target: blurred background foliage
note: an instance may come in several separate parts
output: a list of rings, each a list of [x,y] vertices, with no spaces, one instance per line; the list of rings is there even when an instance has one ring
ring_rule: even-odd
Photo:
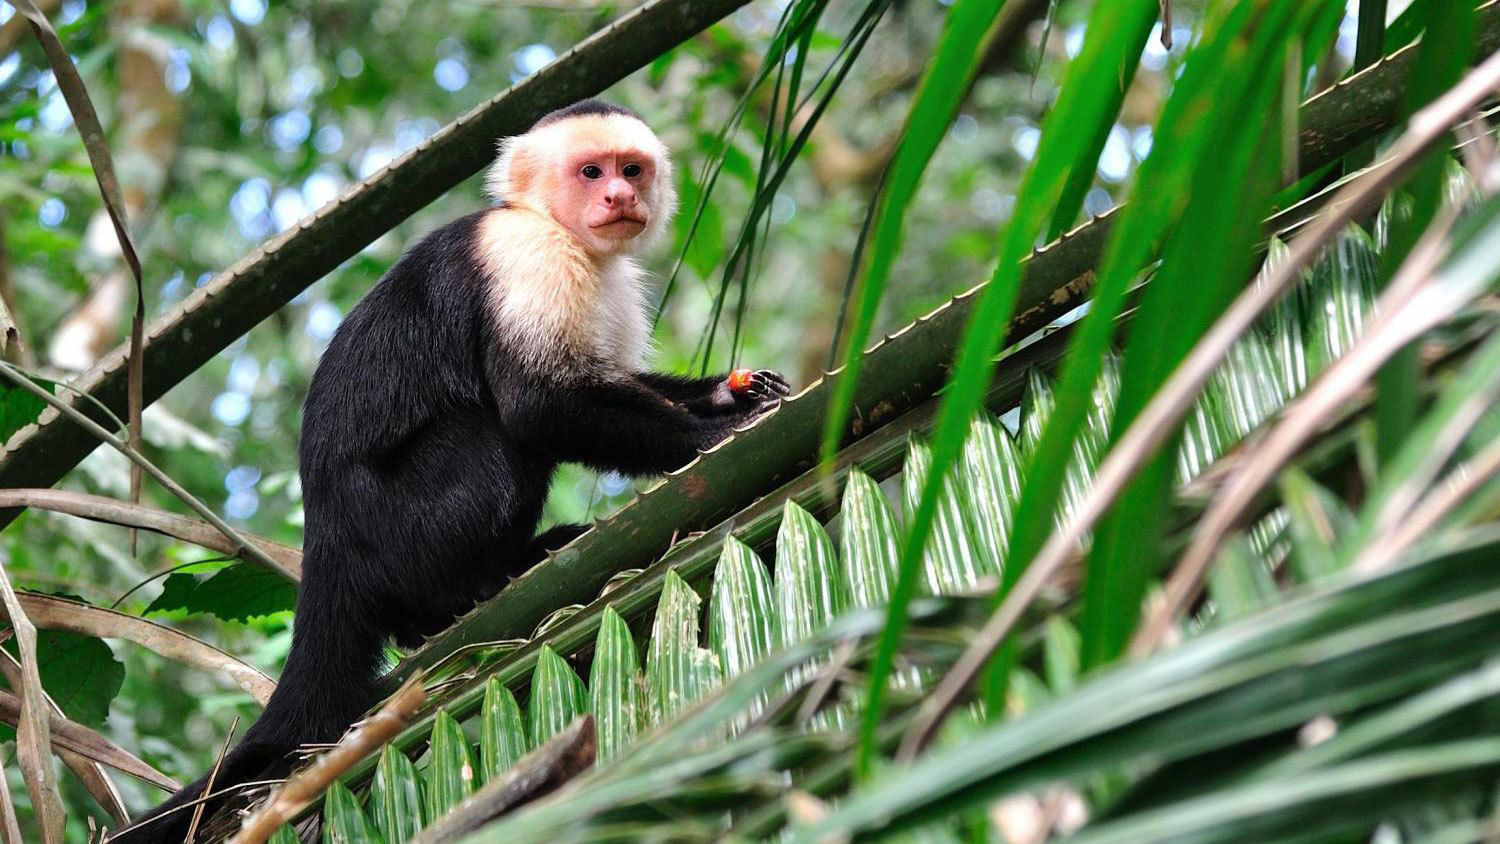
[[[190,291],[468,110],[538,68],[633,5],[583,0],[496,0],[331,2],[246,0],[40,1],[74,56],[107,128],[145,268],[148,320],[172,309]],[[752,97],[694,239],[687,243],[690,212],[652,266],[660,278],[683,262],[657,331],[658,363],[670,371],[743,364],[778,368],[803,385],[828,367],[858,233],[947,10],[941,0],[904,0],[883,18],[771,206],[767,237],[743,306],[730,296],[711,355],[702,355],[724,262],[749,206],[771,103]],[[295,545],[302,539],[296,452],[302,396],[321,350],[344,315],[413,239],[485,203],[477,176],[412,217],[310,288],[147,410],[145,435],[153,457],[189,490],[245,530]],[[17,362],[59,381],[90,366],[127,335],[132,298],[83,147],[41,51],[12,7],[0,4],[0,291],[24,338]],[[892,330],[989,276],[997,226],[1007,218],[1067,58],[1079,50],[1091,0],[1022,1],[1024,27],[993,52],[937,154],[907,217],[906,240],[876,323],[877,334]],[[184,775],[206,768],[233,718],[257,715],[247,695],[224,680],[131,647],[45,632],[43,662],[82,680],[63,709],[169,773]],[[640,111],[675,150],[689,213],[721,130],[753,79],[785,3],[759,0],[606,93]],[[133,558],[122,530],[31,509],[0,536],[15,585],[143,612],[160,595],[167,572],[200,573],[225,565],[201,549],[145,534]],[[1150,128],[1203,4],[1173,2],[1174,50],[1153,35],[1084,204],[1087,213],[1103,212],[1152,145]],[[269,613],[164,614],[185,629],[275,675],[289,643],[289,589],[258,602]],[[608,512],[631,496],[627,480],[569,469],[555,486],[547,519],[572,522]],[[128,490],[125,460],[100,448],[61,485],[122,499]],[[809,68],[832,62],[863,5],[834,2],[810,42]],[[1353,59],[1356,3],[1352,0],[1334,50],[1318,67],[1326,83]],[[62,780],[74,823],[97,809],[75,781]],[[119,778],[132,807],[155,801],[137,781]],[[182,504],[148,485],[145,503],[181,513]],[[108,711],[88,703],[119,691]],[[26,799],[12,766],[12,793]],[[723,341],[738,323],[738,344]]]

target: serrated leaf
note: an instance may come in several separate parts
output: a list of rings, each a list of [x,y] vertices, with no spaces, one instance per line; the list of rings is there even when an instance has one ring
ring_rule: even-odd
[[[295,608],[297,585],[265,567],[248,563],[237,563],[221,569],[204,579],[187,572],[175,572],[166,579],[162,593],[143,611],[144,615],[182,610],[192,613],[207,613],[229,621],[247,621]]]
[[[634,740],[639,719],[639,686],[636,650],[632,635],[624,619],[610,606],[602,612],[589,682],[590,707],[595,719],[597,762],[601,765],[627,748]]]
[[[100,639],[67,631],[41,630],[36,633],[36,659],[43,688],[69,719],[91,726],[102,726],[108,716],[110,704],[121,688],[124,677],[124,668],[107,643]],[[12,640],[6,644],[7,651],[16,652]]]
[[[548,645],[540,649],[531,684],[532,695],[528,705],[531,746],[538,747],[565,728],[577,717],[587,711],[588,699],[583,683],[571,666]]]
[[[322,832],[322,844],[383,844],[383,839],[368,822],[353,793],[341,783],[335,781],[326,792],[323,812],[324,820]]]
[[[927,591],[936,594],[949,594],[972,589],[981,579],[998,573],[999,566],[978,543],[972,517],[973,511],[966,501],[956,474],[951,473],[944,481],[933,518],[923,562],[923,573]],[[903,481],[907,518],[913,517],[929,472],[932,450],[914,435],[909,441]]]
[[[368,810],[374,825],[386,841],[404,842],[416,835],[425,826],[417,771],[405,754],[388,745],[382,751],[369,792]]]
[[[191,573],[183,572],[176,572],[169,575],[163,583],[163,591],[143,610],[142,615],[148,616],[154,614],[188,609],[193,595],[199,585],[199,579]]]
[[[809,512],[789,499],[784,506],[776,543],[776,562],[774,578],[774,597],[782,646],[798,642],[819,632],[848,607],[848,591],[830,539],[824,529]]]
[[[487,681],[481,716],[480,762],[483,781],[488,782],[515,764],[528,750],[527,731],[519,706],[512,692],[494,676]]]
[[[443,709],[435,717],[429,743],[429,760],[423,777],[425,788],[425,817],[434,822],[474,791],[475,785],[475,770],[467,739],[457,721]]]
[[[673,570],[665,576],[648,649],[646,669],[646,684],[648,711],[653,724],[665,723],[717,684],[719,677],[717,657],[698,646],[701,597]]]
[[[282,575],[264,566],[247,563],[238,563],[213,574],[199,585],[193,594],[188,606],[195,611],[211,613],[224,620],[246,621],[293,609],[296,601],[297,586]]]

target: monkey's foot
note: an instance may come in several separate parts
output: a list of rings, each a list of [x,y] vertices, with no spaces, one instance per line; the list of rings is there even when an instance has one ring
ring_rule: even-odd
[[[727,380],[730,391],[738,397],[746,398],[762,402],[774,401],[784,397],[790,393],[791,389],[790,385],[783,376],[772,370],[760,370],[738,369],[729,373]]]

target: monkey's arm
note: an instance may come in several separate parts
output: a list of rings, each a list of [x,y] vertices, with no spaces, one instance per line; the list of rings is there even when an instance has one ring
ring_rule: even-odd
[[[680,467],[723,438],[755,413],[728,413],[711,417],[699,417],[635,381],[593,380],[560,385],[515,376],[497,385],[497,403],[505,430],[522,441],[545,449],[560,461],[585,463],[593,468],[633,475],[656,474]]]
[[[710,416],[750,412],[767,403],[780,399],[790,392],[790,386],[780,374],[770,370],[736,370],[730,373],[702,378],[658,373],[639,373],[635,377],[650,390],[684,407],[697,416]]]

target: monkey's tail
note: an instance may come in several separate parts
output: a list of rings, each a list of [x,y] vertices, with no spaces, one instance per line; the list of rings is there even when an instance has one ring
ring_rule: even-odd
[[[335,742],[350,724],[375,702],[375,675],[381,659],[382,636],[349,602],[352,594],[316,577],[303,580],[298,599],[293,641],[282,676],[261,717],[225,757],[213,779],[213,795],[247,782],[284,776],[292,766],[291,754],[302,744]],[[203,796],[209,775],[205,775],[108,839],[113,844],[181,844],[185,841],[197,801]],[[204,802],[205,821],[223,802],[219,797]]]

